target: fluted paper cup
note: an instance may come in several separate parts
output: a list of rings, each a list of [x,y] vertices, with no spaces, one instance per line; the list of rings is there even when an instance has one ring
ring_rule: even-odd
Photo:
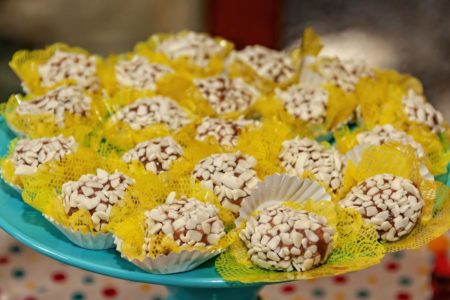
[[[94,250],[102,250],[114,248],[114,238],[112,233],[102,233],[104,232],[90,233],[91,232],[84,233],[79,231],[75,231],[68,227],[63,226],[54,221],[51,217],[44,215],[45,218],[49,221],[62,233],[73,243],[82,248]]]
[[[243,200],[239,213],[239,217],[236,221],[237,226],[244,220],[248,219],[254,211],[263,209],[267,207],[289,201],[302,203],[310,199],[314,201],[327,200],[331,200],[331,196],[327,192],[324,187],[315,181],[308,179],[302,179],[296,176],[285,174],[276,174],[266,177],[263,181],[258,183],[257,186],[252,189],[251,195]]]
[[[132,259],[121,253],[122,257],[137,266],[144,271],[155,274],[169,274],[185,272],[195,269],[196,267],[220,254],[224,249],[223,250],[207,251],[182,251],[178,253],[172,252],[167,255],[159,255],[154,258],[148,257],[141,261],[137,259]],[[114,242],[116,245],[116,251],[121,252],[121,246],[122,242],[120,238],[115,237]]]

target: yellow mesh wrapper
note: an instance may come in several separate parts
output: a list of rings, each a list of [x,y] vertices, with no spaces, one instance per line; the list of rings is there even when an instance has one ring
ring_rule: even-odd
[[[357,105],[357,99],[355,93],[347,93],[342,90],[336,86],[328,84],[324,86],[329,94],[329,98],[327,104],[327,113],[325,127],[328,131],[336,128],[346,123],[351,119]]]
[[[119,206],[112,207],[110,226],[115,236],[122,240],[121,253],[129,259],[137,259],[142,261],[147,256],[152,257],[173,252],[178,253],[183,250],[192,251],[212,251],[228,247],[237,237],[235,230],[231,229],[234,219],[233,215],[222,207],[214,194],[210,191],[201,188],[199,184],[193,182],[189,176],[179,177],[175,177],[170,172],[159,176],[152,175],[150,176],[141,175],[146,188],[140,189],[138,193],[131,192],[127,194],[124,200],[119,202]],[[164,203],[168,194],[174,190],[179,198],[182,194],[189,198],[193,197],[203,202],[209,203],[215,206],[219,211],[218,216],[223,221],[225,226],[229,229],[227,234],[216,245],[209,247],[178,246],[174,240],[168,237],[163,234],[153,235],[151,239],[150,250],[148,254],[144,253],[142,247],[144,245],[145,225],[145,211],[150,210]],[[139,175],[135,173],[134,176],[139,183]]]
[[[406,128],[399,128],[399,130],[403,130],[417,142],[421,145],[424,150],[426,155],[421,160],[427,167],[432,174],[435,175],[443,174],[447,172],[447,166],[450,161],[450,153],[448,145],[446,145],[446,140],[445,135],[438,136],[423,126],[417,126],[413,125]],[[356,137],[358,134],[366,130],[364,127],[357,128],[356,130],[352,131],[347,127],[345,126],[336,131],[334,135],[336,143],[336,148],[342,153],[346,153],[358,144]]]
[[[25,101],[29,101],[37,97],[30,95],[25,96],[19,95],[12,95],[6,104],[3,111],[3,116],[12,130],[32,138],[47,137],[55,136],[61,134],[65,136],[73,136],[78,141],[82,141],[87,134],[98,126],[103,120],[107,114],[107,104],[101,97],[86,93],[87,96],[91,97],[91,108],[88,116],[80,116],[66,112],[64,114],[64,126],[58,126],[54,115],[50,113],[45,113],[33,115],[31,114],[18,114],[16,110],[20,102]]]
[[[315,30],[311,27],[306,27],[303,33],[302,39],[299,47],[294,49],[291,54],[294,58],[299,60],[307,56],[318,56],[323,47],[320,37]]]
[[[450,228],[450,212],[449,189],[439,182],[424,180],[419,174],[419,162],[416,157],[414,149],[408,145],[403,145],[396,143],[388,143],[381,146],[374,146],[368,147],[364,152],[360,162],[356,167],[351,161],[344,173],[344,178],[343,187],[336,201],[340,200],[350,191],[352,187],[368,178],[378,174],[386,173],[412,180],[418,188],[424,201],[424,206],[422,210],[422,214],[418,223],[410,233],[397,242],[384,242],[383,244],[387,252],[392,252],[407,249],[415,249],[423,246],[433,239],[441,235]],[[439,203],[438,207],[435,203]]]
[[[403,108],[402,99],[407,93],[410,88],[420,94],[422,93],[422,87],[419,81],[415,78],[411,76],[398,73],[394,71],[385,71],[377,70],[374,78],[362,78],[358,83],[356,87],[356,92],[359,102],[362,116],[366,127],[371,128],[378,124],[391,124],[399,128],[404,128],[409,122]]]
[[[235,46],[230,42],[224,39],[215,36],[214,41],[219,44],[222,49],[220,52],[212,56],[207,67],[203,67],[196,64],[188,57],[180,57],[175,60],[171,60],[166,57],[171,63],[172,68],[176,69],[176,70],[197,76],[205,77],[220,74],[224,69],[224,62],[226,58]],[[137,53],[142,53],[148,55],[155,55],[149,53],[154,53],[159,45],[163,42],[171,38],[188,34],[188,31],[182,31],[175,34],[156,34],[149,37],[147,41],[141,42],[135,45],[134,50]],[[165,57],[162,53],[161,55]]]
[[[256,99],[254,103],[244,110],[236,112],[231,112],[219,114],[213,109],[207,100],[202,94],[195,84],[191,84],[189,88],[185,90],[185,92],[183,96],[177,99],[180,104],[187,108],[195,114],[201,116],[219,117],[227,119],[236,119],[243,115],[250,115],[255,112],[254,106],[260,106],[262,101],[263,103],[266,97],[263,93]]]
[[[66,155],[59,161],[51,161],[41,166],[38,174],[29,175],[23,179],[24,187],[24,191],[22,195],[24,201],[45,215],[53,219],[56,223],[70,228],[74,231],[89,232],[93,232],[94,225],[91,220],[89,212],[85,210],[80,210],[69,217],[65,213],[61,196],[61,189],[63,184],[69,181],[78,181],[81,176],[85,174],[95,174],[98,167],[111,173],[117,170],[122,171],[126,171],[126,166],[122,162],[111,157],[107,157],[99,155],[100,145],[89,148],[79,147],[75,153]],[[103,226],[102,231],[107,232],[109,226]]]
[[[122,92],[126,95],[127,93],[146,94],[151,95],[158,94],[167,96],[176,99],[182,99],[186,89],[191,86],[191,79],[189,75],[180,73],[173,69],[173,72],[165,75],[157,80],[155,90],[141,90],[130,87],[121,86],[117,81],[115,68],[116,64],[122,60],[130,60],[135,55],[139,55],[147,58],[150,63],[161,64],[166,65],[170,68],[170,62],[163,54],[147,51],[140,51],[143,53],[129,53],[118,55],[110,55],[106,62],[100,65],[98,72],[101,79],[102,83],[108,94],[114,97],[118,92]]]
[[[244,131],[239,138],[237,147],[236,148],[245,154],[253,156],[257,161],[256,170],[258,177],[262,179],[269,175],[276,173],[283,173],[278,157],[282,147],[282,142],[293,137],[295,135],[290,126],[279,121],[268,119],[264,119],[261,126],[250,131]]]
[[[71,53],[77,53],[87,55],[91,55],[89,52],[81,48],[75,47],[71,47],[63,43],[56,43],[44,49],[31,51],[27,50],[21,50],[16,52],[9,64],[10,66],[25,85],[28,90],[32,93],[41,94],[56,87],[56,86],[65,85],[73,83],[73,80],[64,80],[52,87],[42,87],[40,81],[40,76],[38,70],[39,66],[46,63],[53,55],[58,50]],[[102,63],[102,59],[96,56],[97,70],[98,70]]]
[[[16,139],[12,140],[8,146],[8,150],[6,155],[0,160],[1,170],[1,175],[4,180],[10,184],[11,184],[18,187],[23,188],[22,177],[23,176],[18,176],[14,174],[15,170],[15,168],[14,164],[11,159],[15,149],[16,145],[19,140],[17,137]]]
[[[323,124],[308,124],[305,122],[296,118],[290,114],[284,109],[284,105],[282,101],[277,99],[275,95],[272,95],[262,98],[257,102],[253,106],[247,113],[246,116],[250,118],[266,120],[270,120],[272,122],[277,122],[282,123],[288,126],[294,135],[297,135],[314,138],[314,137],[326,132]]]
[[[384,248],[377,241],[378,236],[375,230],[370,226],[366,225],[361,217],[356,211],[335,207],[331,201],[327,202],[325,201],[313,202],[309,201],[304,205],[295,204],[291,206],[295,209],[302,209],[310,211],[327,218],[331,226],[336,229],[333,244],[333,250],[325,263],[318,267],[305,272],[285,272],[265,270],[253,264],[250,260],[247,253],[247,249],[243,242],[239,239],[224,253],[219,256],[215,263],[216,270],[226,281],[237,281],[245,283],[266,282],[280,282],[278,281],[309,279],[336,275],[363,269],[380,262],[384,255]],[[242,224],[240,229],[244,228]]]
[[[298,81],[298,75],[293,76],[292,78],[286,81],[281,83],[277,83],[271,80],[265,78],[261,76],[253,69],[244,63],[234,58],[228,66],[228,74],[232,77],[240,77],[244,79],[248,83],[258,88],[261,92],[265,93],[269,93],[273,91],[277,88],[286,88],[290,85]],[[298,68],[299,61],[294,59],[294,68]]]
[[[128,150],[132,148],[137,144],[144,141],[160,137],[177,134],[184,135],[186,140],[195,136],[195,129],[183,129],[195,123],[196,120],[194,115],[182,105],[182,108],[188,113],[188,117],[192,120],[192,124],[188,124],[174,133],[166,124],[160,123],[151,125],[136,131],[130,127],[128,123],[116,120],[113,116],[118,110],[124,106],[132,103],[139,99],[156,96],[153,92],[147,91],[138,91],[130,89],[120,91],[108,101],[109,104],[108,109],[110,112],[110,117],[104,123],[102,128],[96,133],[107,139],[110,143],[123,150]],[[188,132],[193,135],[187,137]]]

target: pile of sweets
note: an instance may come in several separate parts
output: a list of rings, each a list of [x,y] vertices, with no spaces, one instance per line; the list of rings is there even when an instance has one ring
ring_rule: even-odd
[[[299,46],[291,52],[278,51],[255,44],[236,51],[231,42],[206,34],[185,31],[173,34],[159,34],[137,44],[131,52],[103,57],[59,43],[40,50],[17,52],[9,63],[22,82],[25,94],[13,95],[2,108],[3,119],[16,136],[0,164],[3,181],[22,193],[24,201],[40,211],[70,240],[80,247],[98,249],[116,248],[123,257],[148,272],[164,274],[191,270],[203,262],[217,256],[216,268],[226,280],[257,281],[263,273],[272,281],[325,276],[361,269],[378,262],[389,249],[418,248],[450,227],[445,214],[449,213],[447,189],[434,178],[447,173],[449,127],[442,115],[426,100],[420,81],[409,75],[368,66],[362,62],[322,56],[320,37],[308,27]],[[400,157],[401,162],[387,166],[371,161],[365,151],[372,151],[376,157]]]

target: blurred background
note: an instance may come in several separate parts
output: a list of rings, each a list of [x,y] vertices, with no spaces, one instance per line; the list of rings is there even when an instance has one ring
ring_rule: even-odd
[[[6,64],[15,50],[22,48],[37,48],[60,41],[86,48],[92,52],[105,55],[130,50],[136,42],[143,40],[153,33],[178,31],[184,29],[203,31],[223,36],[235,42],[238,48],[257,43],[279,49],[297,44],[303,29],[310,24],[323,36],[326,47],[324,53],[367,60],[370,65],[398,69],[418,76],[424,83],[427,96],[449,119],[450,115],[450,6],[450,0],[394,0],[390,1],[322,0],[309,1],[287,0],[126,0],[80,0],[76,1],[62,0],[0,0],[0,99],[5,100],[10,93],[18,91],[19,83]]]
[[[170,32],[187,29],[220,35],[234,42],[237,48],[256,43],[277,49],[284,49],[297,46],[305,26],[313,26],[322,37],[325,45],[324,54],[365,60],[369,65],[395,69],[415,75],[423,82],[428,99],[450,120],[450,0],[393,0],[389,1],[371,0],[362,1],[352,0],[179,0],[77,0],[0,0],[0,101],[6,101],[11,93],[21,92],[19,82],[7,65],[15,50],[41,48],[51,43],[62,42],[83,47],[92,52],[103,55],[131,50],[136,43],[157,32]],[[313,281],[299,285],[286,284],[263,289],[262,299],[363,299],[429,299],[431,286],[435,289],[434,299],[450,299],[450,264],[447,257],[450,242],[445,237],[435,250],[446,255],[438,256],[439,264],[430,263],[430,255],[423,253],[402,253],[391,255],[380,265],[352,276],[340,276],[320,281]],[[24,247],[0,232],[0,300],[19,299],[29,300],[48,299],[129,299],[128,294],[144,300],[144,295],[159,300],[165,295],[164,289],[153,286],[128,283],[82,272],[51,261]]]

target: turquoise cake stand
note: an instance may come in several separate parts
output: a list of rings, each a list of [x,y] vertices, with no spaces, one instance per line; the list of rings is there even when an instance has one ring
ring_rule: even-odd
[[[85,270],[109,276],[133,281],[163,285],[169,289],[168,300],[200,300],[204,299],[225,300],[248,300],[257,299],[258,292],[264,284],[245,285],[240,283],[224,281],[214,269],[214,261],[209,261],[193,271],[183,273],[167,275],[160,275],[145,273],[132,264],[120,258],[119,254],[112,249],[100,251],[83,249],[71,243],[38,212],[23,202],[20,195],[2,181],[0,185],[0,227],[20,242],[45,255],[62,262]],[[15,137],[0,117],[0,155],[6,154],[8,143]],[[448,174],[437,179],[450,185]]]
[[[25,245],[45,255],[62,262],[85,270],[109,276],[133,281],[163,285],[167,287],[169,291],[168,300],[200,300],[204,299],[225,300],[247,300],[256,299],[262,284],[246,285],[234,282],[225,282],[214,269],[214,261],[209,261],[193,271],[183,273],[167,275],[159,275],[146,273],[127,261],[120,258],[119,253],[112,249],[105,251],[89,250],[78,247],[70,242],[37,211],[22,201],[18,193],[3,182],[0,182],[0,228]],[[4,121],[0,118],[0,156],[5,154],[9,143],[15,136],[7,127]]]

